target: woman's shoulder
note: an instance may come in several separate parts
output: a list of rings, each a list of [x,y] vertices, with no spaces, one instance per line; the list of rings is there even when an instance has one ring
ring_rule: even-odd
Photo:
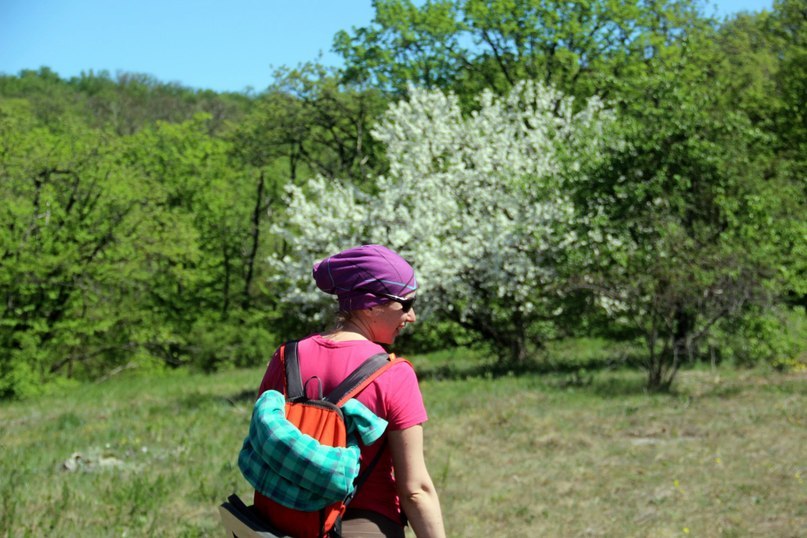
[[[315,333],[300,340],[298,346],[305,349],[314,350],[339,352],[343,352],[351,354],[368,352],[370,355],[380,353],[385,353],[384,347],[374,342],[364,339],[339,339],[331,338],[330,335]]]
[[[413,384],[417,386],[418,382],[416,373],[413,366],[410,361],[402,357],[396,356],[392,356],[393,364],[390,366],[388,371],[389,375],[380,376],[388,382],[395,385],[406,384]]]

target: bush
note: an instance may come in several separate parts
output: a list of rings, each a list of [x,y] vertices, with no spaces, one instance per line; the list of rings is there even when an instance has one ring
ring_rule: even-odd
[[[189,359],[192,365],[206,372],[235,367],[251,367],[264,364],[269,360],[278,342],[274,333],[269,330],[263,315],[245,319],[224,321],[204,318],[197,321],[192,330],[190,345],[191,354]]]
[[[715,335],[714,345],[720,350],[720,358],[732,361],[739,366],[752,366],[764,362],[772,365],[778,369],[792,369],[807,366],[807,319],[803,306],[791,309],[782,307],[772,309],[752,311],[739,318],[727,321]]]

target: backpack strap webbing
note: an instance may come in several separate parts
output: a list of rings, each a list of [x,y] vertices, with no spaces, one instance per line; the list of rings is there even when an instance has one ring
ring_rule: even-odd
[[[368,358],[334,389],[330,394],[325,397],[325,400],[340,406],[357,394],[392,365],[389,355],[385,353],[379,353]]]
[[[281,363],[284,367],[285,375],[286,398],[293,400],[305,397],[305,393],[298,360],[297,349],[298,341],[292,340],[281,346]]]

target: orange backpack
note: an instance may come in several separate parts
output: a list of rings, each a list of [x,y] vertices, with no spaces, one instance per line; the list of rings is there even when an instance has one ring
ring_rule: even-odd
[[[395,363],[406,360],[382,353],[368,358],[328,395],[323,397],[320,383],[318,399],[308,399],[304,386],[311,381],[321,382],[318,378],[312,377],[304,384],[300,373],[296,341],[291,341],[281,346],[279,355],[285,374],[283,392],[286,398],[285,411],[286,418],[302,432],[318,440],[321,444],[336,447],[347,447],[346,427],[340,407],[357,394]],[[353,495],[315,512],[306,512],[286,507],[255,491],[254,506],[276,529],[296,538],[333,538],[341,536],[341,519]],[[384,450],[383,445],[375,458],[355,480],[354,495],[375,466]]]

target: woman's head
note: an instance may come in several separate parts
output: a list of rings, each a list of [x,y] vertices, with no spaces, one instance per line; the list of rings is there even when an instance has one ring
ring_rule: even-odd
[[[319,289],[327,293],[337,295],[342,312],[361,310],[407,297],[417,290],[417,285],[413,267],[399,255],[386,247],[379,245],[365,245],[345,250],[314,264],[313,275]]]
[[[416,321],[413,305],[417,285],[413,268],[399,255],[386,247],[378,245],[365,245],[342,251],[314,265],[313,275],[318,287],[327,293],[337,295],[341,312],[350,314],[350,319],[372,325],[373,340],[383,343],[391,343],[404,325]]]

